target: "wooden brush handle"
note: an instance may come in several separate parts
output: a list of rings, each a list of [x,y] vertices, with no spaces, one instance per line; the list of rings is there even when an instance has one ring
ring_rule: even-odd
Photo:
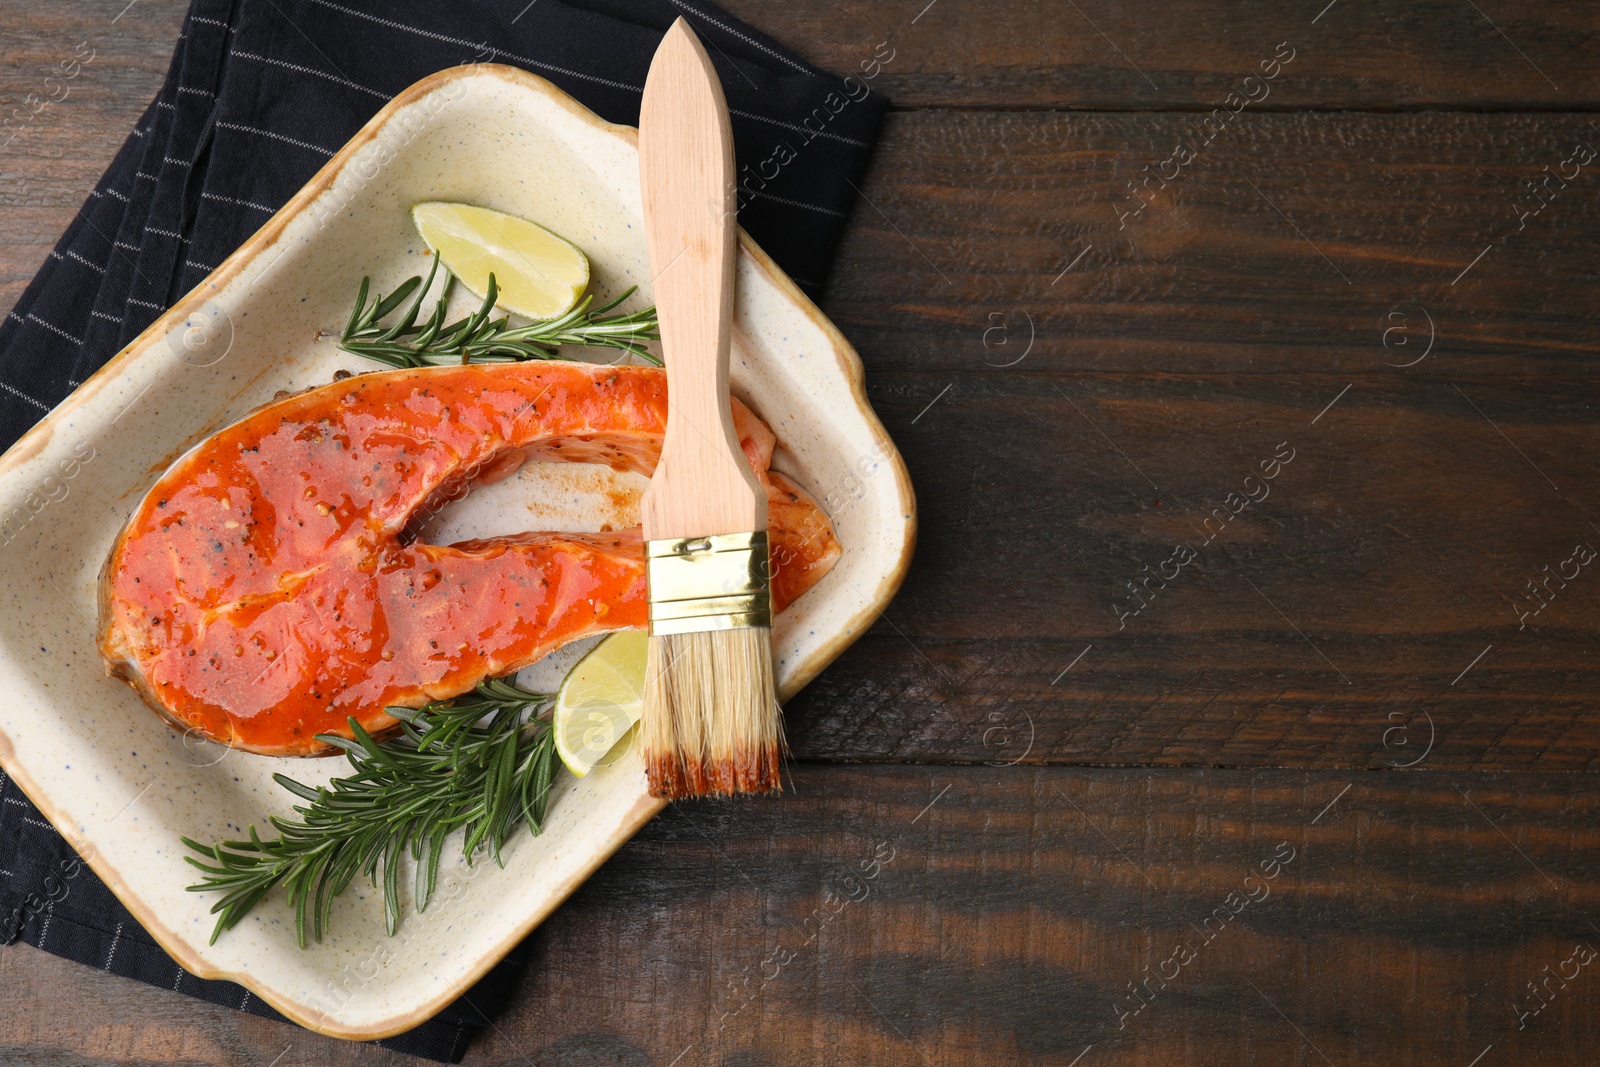
[[[661,459],[640,506],[645,539],[680,538],[766,529],[766,497],[742,454],[733,428],[729,395],[729,354],[736,245],[735,171],[731,127],[721,84],[699,40],[681,17],[668,32],[653,58],[643,93],[638,141],[646,239],[669,386],[668,420]]]

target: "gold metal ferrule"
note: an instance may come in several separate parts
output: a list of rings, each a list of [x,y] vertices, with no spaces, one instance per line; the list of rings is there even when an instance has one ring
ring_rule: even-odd
[[[753,532],[682,539],[647,540],[645,544],[649,598],[649,634],[657,635],[771,626],[769,541],[766,529]]]

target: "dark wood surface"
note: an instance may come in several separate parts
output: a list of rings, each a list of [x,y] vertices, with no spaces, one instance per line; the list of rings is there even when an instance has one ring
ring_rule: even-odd
[[[798,788],[781,802],[669,809],[537,933],[535,961],[513,1011],[470,1051],[467,1062],[567,1064],[1478,1064],[1590,1062],[1600,983],[1574,946],[1600,947],[1600,671],[1595,663],[1600,577],[1587,565],[1522,626],[1528,587],[1600,537],[1600,385],[1595,376],[1599,159],[1532,217],[1525,182],[1600,139],[1600,15],[1581,3],[1097,4],[734,0],[724,6],[820,63],[846,70],[893,42],[879,85],[896,101],[824,306],[865,357],[870,395],[913,470],[922,534],[911,577],[883,620],[790,706]],[[0,106],[13,107],[64,49],[88,40],[99,52],[70,99],[47,110],[0,158],[0,306],[15,300],[159,83],[183,12],[177,0],[92,0],[63,7],[0,6]],[[0,949],[0,1062],[21,1064],[367,1064],[406,1058],[318,1037],[15,948]],[[1135,217],[1128,184],[1153,169],[1285,41],[1294,51],[1265,98],[1228,122]],[[1185,544],[1194,555],[1142,607],[1124,584],[1158,571]],[[1260,869],[1282,844],[1296,857],[1268,882]]]
[[[1600,20],[1592,6],[1575,0],[1526,4],[1430,0],[1376,6],[1349,0],[1236,0],[1175,0],[1157,5],[1073,0],[1020,0],[978,8],[962,0],[844,0],[795,4],[778,0],[731,0],[722,7],[779,37],[812,61],[845,72],[872,55],[875,43],[888,39],[896,52],[877,83],[900,107],[993,110],[1167,110],[1215,107],[1286,40],[1300,53],[1262,103],[1269,108],[1383,110],[1448,108],[1538,110],[1591,106],[1600,83]]]
[[[1321,767],[1383,765],[1390,714],[1432,717],[1435,766],[1566,770],[1588,768],[1600,755],[1594,632],[1600,589],[1583,571],[1523,628],[1528,583],[1559,567],[1580,541],[1600,547],[1594,248],[1600,204],[1581,178],[1520,230],[1512,208],[1523,178],[1599,133],[1584,114],[1266,114],[1238,118],[1182,176],[1120,230],[1118,183],[1186,121],[1171,114],[928,111],[894,114],[826,307],[870,361],[869,393],[910,463],[923,523],[914,577],[878,627],[794,704],[796,752],[815,759],[990,760],[982,741],[994,714],[1037,730],[1030,761]],[[1196,556],[1135,615],[1139,602],[1123,583],[1154,574],[1181,544]],[[1257,467],[1280,452],[1294,458],[1263,484]],[[1228,493],[1266,495],[1231,518]]]
[[[782,803],[678,806],[663,814],[568,902],[537,936],[533,965],[514,1009],[472,1050],[468,1063],[690,1064],[1069,1064],[1092,1044],[1087,1062],[1147,1064],[1466,1064],[1491,1045],[1484,1063],[1590,1063],[1600,977],[1571,962],[1565,986],[1552,979],[1542,1011],[1526,983],[1560,970],[1579,944],[1600,949],[1592,921],[1600,901],[1600,799],[1587,775],[1164,770],[803,766]],[[17,1064],[290,1064],[403,1064],[409,1057],[323,1038],[13,947],[0,955],[8,1002],[0,1053]]]

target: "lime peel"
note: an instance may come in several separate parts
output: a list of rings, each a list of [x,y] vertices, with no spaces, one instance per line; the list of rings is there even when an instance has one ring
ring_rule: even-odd
[[[577,777],[585,777],[594,766],[612,763],[616,758],[607,759],[625,738],[631,738],[642,711],[648,637],[642,630],[614,632],[594,647],[568,674],[558,691],[551,721],[556,751],[565,766]]]
[[[535,222],[471,204],[427,201],[413,206],[412,218],[424,242],[465,288],[481,299],[488,294],[492,275],[497,289],[496,304],[503,309],[533,319],[555,319],[569,312],[578,303],[590,282],[590,265],[584,253],[572,243]]]

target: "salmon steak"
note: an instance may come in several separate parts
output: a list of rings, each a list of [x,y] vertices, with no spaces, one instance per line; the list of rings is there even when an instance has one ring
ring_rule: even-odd
[[[602,632],[646,627],[648,607],[643,548],[638,529],[595,533],[534,532],[434,546],[413,537],[418,522],[474,486],[508,476],[526,461],[596,463],[649,476],[659,457],[667,416],[667,382],[660,368],[560,362],[530,362],[385,371],[357,375],[268,404],[192,448],[164,473],[131,516],[109,555],[100,586],[100,650],[111,673],[128,681],[173,727],[255,753],[301,756],[336,752],[315,734],[351,735],[351,718],[377,737],[397,728],[388,706],[414,707],[467,692],[487,678],[510,674],[566,643]],[[768,494],[773,608],[781,611],[825,575],[841,553],[828,518],[809,496],[770,466],[776,439],[764,422],[734,399],[735,428],[744,454]]]

